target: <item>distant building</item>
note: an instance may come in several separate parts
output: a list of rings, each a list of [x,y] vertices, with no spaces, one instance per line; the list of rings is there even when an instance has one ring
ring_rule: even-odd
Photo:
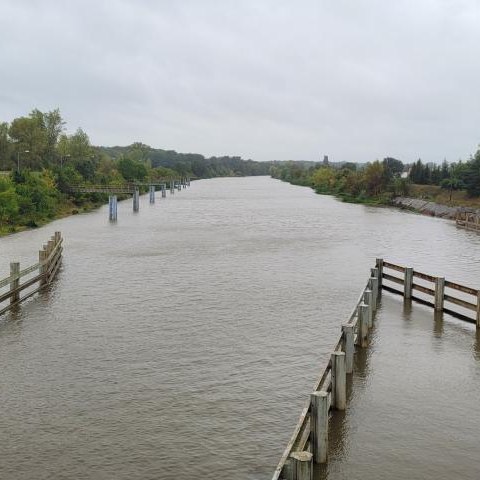
[[[329,162],[328,155],[324,155],[323,160],[323,165],[328,166],[329,164]]]

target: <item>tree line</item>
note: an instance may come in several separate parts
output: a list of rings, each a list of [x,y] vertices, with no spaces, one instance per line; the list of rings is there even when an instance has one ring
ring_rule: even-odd
[[[34,227],[60,215],[92,208],[104,202],[106,196],[98,194],[69,195],[69,186],[80,184],[92,184],[113,185],[128,182],[146,182],[168,177],[187,176],[201,178],[224,176],[267,175],[271,164],[227,156],[207,158],[198,154],[184,154],[169,150],[156,149],[142,143],[135,143],[126,147],[111,147],[93,146],[86,132],[79,128],[72,134],[66,134],[66,123],[58,109],[46,112],[35,109],[27,115],[0,124],[0,233],[12,231],[25,226]]]
[[[480,197],[480,149],[476,154],[467,161],[452,163],[444,162],[440,165],[423,163],[420,159],[412,164],[405,164],[400,160],[390,157],[365,164],[347,163],[332,165],[324,162],[313,165],[307,165],[296,162],[276,163],[271,167],[271,173],[273,177],[296,184],[311,186],[319,193],[334,194],[348,201],[360,202],[387,203],[395,196],[406,196],[410,193],[412,184],[429,185],[437,185],[450,191],[464,189],[470,197]]]

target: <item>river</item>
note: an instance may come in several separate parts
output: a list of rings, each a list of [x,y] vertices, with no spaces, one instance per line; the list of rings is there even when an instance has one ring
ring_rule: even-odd
[[[377,257],[476,287],[480,286],[480,235],[456,228],[453,222],[403,212],[395,209],[350,204],[266,177],[212,179],[193,182],[191,187],[150,205],[147,196],[141,196],[140,213],[133,214],[131,200],[118,203],[118,224],[109,224],[107,208],[59,220],[39,229],[0,238],[0,277],[8,276],[8,263],[16,258],[26,266],[36,261],[36,252],[56,229],[65,237],[64,264],[51,289],[27,302],[19,312],[0,318],[0,364],[3,368],[0,389],[0,478],[8,480],[81,479],[270,479],[312,386]],[[464,360],[478,382],[479,356],[471,355],[471,344],[465,335]],[[331,478],[345,478],[339,465],[330,472]],[[401,321],[401,302],[392,298],[385,301],[398,304]],[[389,423],[388,417],[378,419],[385,428]],[[448,361],[448,347],[442,350]]]

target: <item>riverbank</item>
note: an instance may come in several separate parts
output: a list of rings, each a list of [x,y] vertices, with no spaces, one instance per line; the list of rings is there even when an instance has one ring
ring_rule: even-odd
[[[74,215],[82,214],[91,212],[106,204],[106,201],[89,201],[80,205],[75,204],[73,201],[69,200],[68,202],[60,206],[56,214],[49,218],[35,221],[34,224],[26,225],[0,225],[0,238],[3,237],[21,232],[40,228],[54,221]]]
[[[324,195],[333,196],[342,202],[375,206],[392,206],[415,213],[430,216],[448,219],[455,220],[459,212],[465,212],[480,213],[480,198],[469,198],[465,191],[453,191],[450,199],[450,193],[439,187],[430,185],[411,185],[409,192],[410,196],[395,196],[391,193],[386,193],[375,196],[366,196],[361,194],[357,196],[326,189],[320,189],[308,184],[290,181],[291,184],[311,188],[319,195]],[[438,201],[431,200],[438,199]]]

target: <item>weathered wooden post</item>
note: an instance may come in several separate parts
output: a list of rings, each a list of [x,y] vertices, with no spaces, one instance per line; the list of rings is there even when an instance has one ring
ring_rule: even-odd
[[[133,210],[134,212],[138,212],[139,210],[139,189],[137,188],[135,188],[133,195]]]
[[[178,192],[179,190],[180,192],[182,187],[181,184],[181,180],[178,180],[177,185]]]
[[[311,480],[313,475],[312,462],[313,455],[305,450],[301,452],[293,452],[290,456],[292,460],[292,480]]]
[[[329,416],[328,393],[323,391],[316,391],[311,394],[311,415],[310,419],[311,439],[312,450],[314,462],[318,464],[326,463],[328,455],[328,426]]]
[[[47,257],[47,253],[45,249],[41,250],[39,250],[39,262],[40,266],[39,269],[39,275],[43,275],[40,281],[40,285],[45,285],[47,282],[46,273],[47,275],[47,268],[45,264]]]
[[[382,288],[383,280],[383,262],[384,262],[382,258],[377,258],[376,261],[376,267],[378,270],[379,288],[380,289]]]
[[[20,270],[20,262],[10,262],[10,275],[11,279],[10,284],[10,292],[14,291],[19,288],[20,284],[20,280],[19,276]],[[10,298],[10,305],[14,304],[19,301],[19,292],[15,292]]]
[[[346,373],[349,374],[353,372],[354,343],[354,327],[351,323],[342,325],[342,330],[344,338],[345,359],[345,363]]]
[[[190,177],[187,177],[187,186],[190,187]]]
[[[357,321],[357,340],[356,344],[362,348],[368,347],[368,306],[362,303],[358,306],[357,311],[358,318]]]
[[[150,185],[149,190],[149,198],[150,204],[154,204],[155,202],[155,187],[154,185]]]
[[[435,310],[440,311],[442,311],[444,306],[444,290],[445,278],[443,277],[436,277],[435,280],[435,293],[434,306]]]
[[[331,369],[332,392],[332,407],[338,410],[345,410],[346,406],[346,379],[345,356],[345,352],[334,351],[331,356],[332,370]]]
[[[369,289],[366,289],[364,293],[363,300],[364,304],[366,304],[368,308],[367,307],[366,313],[367,311],[367,320],[368,328],[372,328],[373,326],[373,291]]]
[[[170,179],[170,194],[174,194],[175,192],[175,183],[173,179]]]
[[[379,281],[378,274],[378,269],[376,268],[372,268],[371,271],[372,285],[373,299],[373,303],[372,303],[374,311],[376,311],[378,306]]]
[[[163,198],[167,197],[166,196],[166,184],[162,183],[161,187],[162,197]]]
[[[412,294],[413,282],[413,268],[409,267],[405,267],[404,282],[404,297],[407,299],[411,299]]]

